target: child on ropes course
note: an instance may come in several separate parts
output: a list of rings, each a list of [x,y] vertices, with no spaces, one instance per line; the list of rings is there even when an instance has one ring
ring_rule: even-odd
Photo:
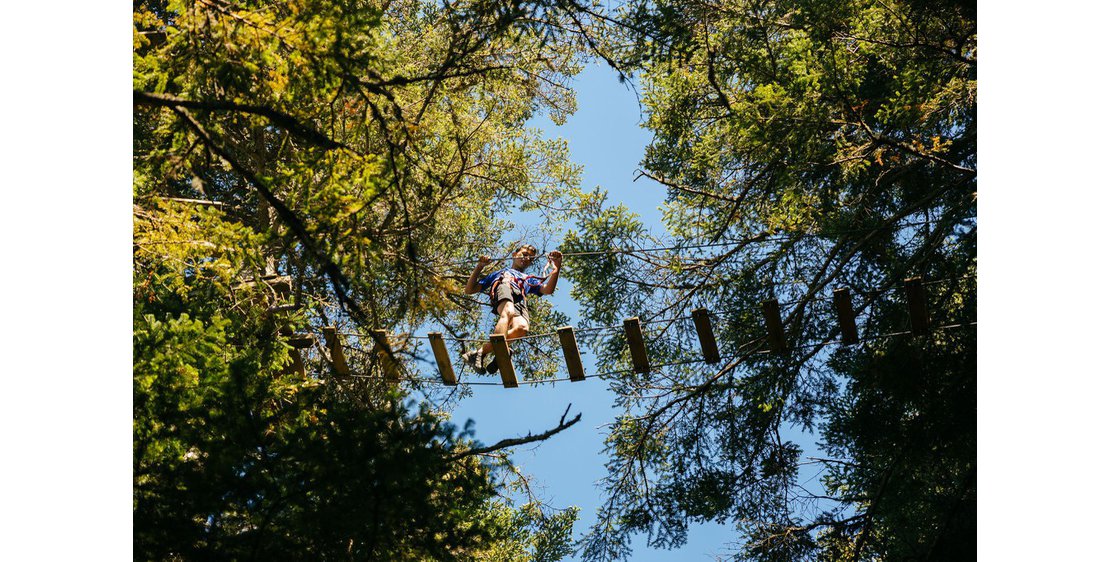
[[[523,244],[513,253],[511,266],[494,272],[479,279],[483,270],[491,261],[490,256],[481,256],[466,285],[465,292],[471,295],[483,290],[490,296],[491,312],[499,316],[493,333],[505,335],[507,340],[523,337],[528,334],[529,326],[528,295],[549,295],[555,292],[562,260],[562,253],[554,250],[548,254],[549,264],[554,269],[543,278],[524,273],[537,258],[537,250],[533,245]],[[464,353],[463,358],[476,372],[494,374],[498,369],[493,357],[491,343],[487,342],[479,349]]]

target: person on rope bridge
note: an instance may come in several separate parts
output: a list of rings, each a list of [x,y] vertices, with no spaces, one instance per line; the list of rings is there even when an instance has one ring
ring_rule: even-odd
[[[512,265],[479,278],[491,259],[486,255],[481,256],[467,283],[465,290],[466,294],[474,294],[484,290],[489,296],[493,314],[499,316],[493,333],[505,335],[507,341],[528,335],[529,326],[528,295],[551,295],[555,292],[562,261],[562,252],[554,251],[548,253],[550,272],[541,277],[525,274],[526,270],[534,264],[538,251],[533,245],[523,244],[512,255]],[[491,343],[487,342],[480,349],[463,353],[463,358],[476,372],[494,374],[498,369],[493,357]]]

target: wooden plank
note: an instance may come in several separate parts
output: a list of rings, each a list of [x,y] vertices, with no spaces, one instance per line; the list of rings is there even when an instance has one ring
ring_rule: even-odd
[[[299,349],[311,348],[316,342],[316,338],[309,334],[294,334],[289,337],[288,343],[293,347]]]
[[[703,308],[699,308],[692,311],[692,315],[696,330],[699,340],[703,355],[707,363],[715,364],[720,361],[718,346],[711,326],[710,317],[707,309]]]
[[[457,381],[446,345],[443,338],[442,333],[436,332],[428,333],[430,345],[436,360],[441,378],[444,384],[450,386],[457,386]]]
[[[287,275],[272,275],[260,277],[260,281],[265,284],[270,286],[280,297],[286,297],[290,294],[292,287],[292,277]],[[239,283],[234,288],[238,290],[252,288],[258,285],[258,281],[250,280]]]
[[[859,342],[856,320],[856,314],[853,308],[850,292],[848,288],[841,288],[834,291],[834,307],[837,314],[841,333],[842,344],[847,345],[855,344]]]
[[[292,372],[300,376],[305,376],[305,366],[301,357],[300,352],[296,349],[291,349],[289,352],[293,359],[292,367]]]
[[[266,311],[266,314],[271,315],[286,312],[292,312],[297,310],[301,307],[293,302],[288,304],[277,305],[269,307]]]
[[[284,275],[277,275],[270,277],[265,277],[263,280],[277,293],[280,298],[287,298],[290,296],[292,289],[292,277]]]
[[[380,329],[373,331],[375,335],[375,346],[380,363],[386,380],[393,383],[400,383],[400,371],[396,359],[393,355],[388,332]]]
[[[348,376],[350,371],[344,356],[341,342],[334,326],[328,326],[323,329],[325,339],[330,357],[331,364],[339,376]]]
[[[289,354],[292,359],[292,362],[284,367],[281,372],[282,375],[295,374],[301,376],[305,376],[305,367],[298,350],[296,349],[290,349]]]
[[[165,43],[167,36],[166,32],[158,31],[141,31],[140,34],[148,39],[150,47],[157,47]],[[222,203],[204,202],[205,203],[217,205],[226,205]],[[168,198],[175,200],[181,200],[174,198]],[[192,200],[183,200],[187,202]]]
[[[569,326],[565,326],[557,329],[558,336],[562,347],[567,367],[571,381],[575,382],[585,380],[585,375],[579,351],[573,331],[573,327]]]
[[[515,372],[509,353],[509,348],[504,334],[491,334],[490,339],[503,383],[505,388],[517,388],[518,384]]]
[[[911,331],[913,335],[925,335],[929,330],[929,325],[930,321],[926,304],[926,299],[922,277],[919,276],[911,278],[905,280],[905,290],[908,308],[910,316]]]
[[[650,368],[640,322],[637,316],[624,319],[624,326],[627,342],[630,350],[633,366],[633,371],[637,373],[648,373]]]
[[[232,206],[226,203],[208,200],[186,198],[168,197],[161,197],[158,199],[187,203],[202,205],[221,206]],[[139,33],[145,35],[149,38],[159,34],[164,39],[166,34],[158,32],[148,31],[146,32],[141,32]]]
[[[771,351],[776,353],[780,353],[786,351],[786,338],[784,328],[781,319],[781,313],[779,304],[776,299],[770,299],[762,303],[762,312],[765,320]]]

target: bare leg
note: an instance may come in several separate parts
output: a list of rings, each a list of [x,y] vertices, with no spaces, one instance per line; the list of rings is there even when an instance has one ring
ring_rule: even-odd
[[[519,316],[519,315],[511,319],[511,325],[506,334],[507,339],[510,340],[520,338],[528,335],[529,325],[523,316]]]
[[[494,334],[499,334],[506,335],[507,339],[521,336],[514,336],[510,328],[514,326],[516,321],[523,321],[523,318],[518,315],[512,302],[508,300],[503,300],[498,305],[499,317],[493,331]],[[481,348],[481,353],[484,355],[492,352],[492,344],[487,341]]]

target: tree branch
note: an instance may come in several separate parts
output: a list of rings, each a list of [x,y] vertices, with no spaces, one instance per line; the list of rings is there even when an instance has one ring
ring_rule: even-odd
[[[637,169],[637,175],[633,181],[635,181],[641,177],[646,177],[663,185],[681,191],[695,195],[699,195],[710,198],[728,202],[739,203],[739,199],[723,194],[716,194],[677,184],[660,175],[656,175],[642,169]]]
[[[304,139],[327,149],[340,148],[353,151],[350,147],[329,137],[307,125],[291,115],[265,106],[241,104],[225,101],[195,101],[162,94],[133,90],[133,103],[140,105],[154,106],[171,108],[176,107],[213,111],[231,111],[257,115],[267,118],[275,125],[283,128]]]
[[[569,421],[565,421],[566,416],[572,404],[568,404],[567,408],[561,418],[559,424],[555,427],[538,435],[533,435],[530,433],[524,437],[503,439],[491,446],[471,449],[453,455],[448,458],[449,462],[470,456],[483,454],[502,449],[545,440],[555,435],[572,426],[581,420],[581,413],[577,414],[574,418]]]

